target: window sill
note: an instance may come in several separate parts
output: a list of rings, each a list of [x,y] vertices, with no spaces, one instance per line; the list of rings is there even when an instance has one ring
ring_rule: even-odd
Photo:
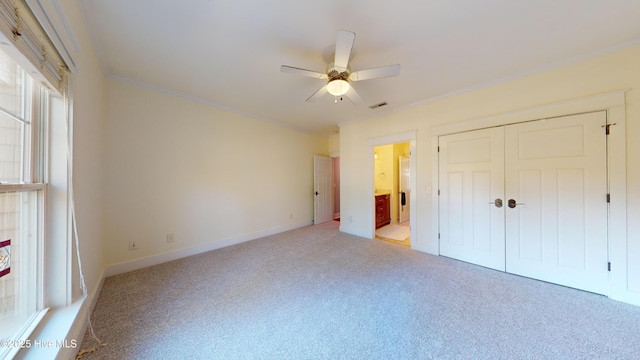
[[[87,299],[84,297],[67,306],[59,308],[51,308],[29,338],[30,348],[26,349],[21,349],[16,355],[15,359],[67,359],[72,358],[81,346],[85,321]]]

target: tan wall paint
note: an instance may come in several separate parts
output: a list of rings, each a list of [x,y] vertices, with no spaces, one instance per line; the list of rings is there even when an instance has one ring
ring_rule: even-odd
[[[73,106],[71,110],[73,114],[73,178],[78,235],[85,280],[90,294],[96,290],[100,283],[105,265],[104,246],[104,214],[103,210],[104,162],[104,123],[106,119],[106,102],[105,79],[96,56],[77,0],[60,0],[61,5],[82,50],[76,54],[78,73],[72,75],[73,98]],[[74,293],[76,297],[80,292],[78,281],[74,281]],[[77,268],[74,268],[74,279],[78,278]]]
[[[313,214],[313,154],[328,155],[329,140],[222,110],[199,103],[120,81],[108,80],[108,122],[106,127],[107,153],[105,189],[106,193],[106,236],[109,241],[106,251],[109,265],[182,249],[249,236],[274,229],[301,226],[312,223]],[[129,241],[136,241],[139,249],[131,251],[127,248]],[[175,243],[166,243],[167,233],[175,233]]]

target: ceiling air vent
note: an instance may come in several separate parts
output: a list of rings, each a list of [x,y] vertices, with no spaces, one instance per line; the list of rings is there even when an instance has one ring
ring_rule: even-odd
[[[387,102],[383,102],[373,105],[369,106],[370,109],[376,109],[383,106],[387,105]]]

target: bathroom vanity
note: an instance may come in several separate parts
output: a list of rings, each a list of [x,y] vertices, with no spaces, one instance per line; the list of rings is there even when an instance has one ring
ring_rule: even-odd
[[[381,194],[375,194],[375,209],[376,229],[377,229],[385,225],[389,224],[391,219],[390,214],[390,193],[385,193]]]

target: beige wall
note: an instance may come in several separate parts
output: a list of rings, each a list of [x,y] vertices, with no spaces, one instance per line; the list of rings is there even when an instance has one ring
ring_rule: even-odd
[[[342,186],[341,212],[343,218],[352,217],[354,221],[341,223],[341,230],[354,234],[370,237],[373,221],[369,202],[362,200],[371,196],[373,184],[368,174],[370,148],[366,140],[417,129],[416,149],[417,161],[416,177],[417,187],[412,194],[417,201],[417,238],[412,240],[412,245],[425,252],[438,253],[437,239],[432,236],[433,226],[432,197],[428,190],[436,191],[432,179],[433,153],[432,126],[469,120],[623,89],[631,89],[626,96],[627,191],[628,247],[629,267],[628,290],[640,293],[640,222],[633,220],[640,218],[640,142],[634,140],[640,137],[640,86],[640,47],[636,46],[613,53],[479,90],[445,98],[361,122],[340,126],[340,142]]]
[[[105,252],[110,265],[208,244],[222,243],[310,224],[313,216],[313,154],[328,155],[329,140],[225,111],[210,106],[120,81],[108,80],[108,101],[106,134],[107,156],[105,179],[106,213]],[[175,243],[166,243],[167,233],[175,233]],[[129,241],[137,241],[138,250],[128,250]]]
[[[106,116],[106,102],[105,79],[95,54],[77,0],[61,0],[65,15],[69,22],[81,48],[76,58],[78,73],[72,75],[73,103],[71,111],[73,116],[73,178],[77,224],[84,275],[90,294],[97,289],[105,266],[103,228],[104,147],[103,129]],[[73,282],[75,287],[74,294],[78,294],[77,280]],[[74,279],[78,278],[76,269]]]

